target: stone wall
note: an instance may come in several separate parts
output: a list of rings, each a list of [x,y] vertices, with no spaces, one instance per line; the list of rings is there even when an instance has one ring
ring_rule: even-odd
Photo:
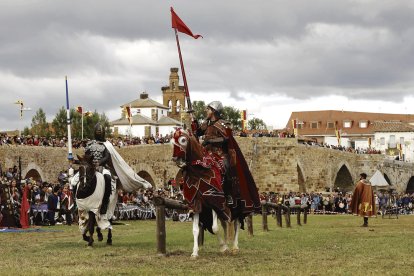
[[[334,189],[339,170],[344,166],[345,173],[350,175],[352,180],[349,184],[349,190],[359,178],[359,173],[364,172],[371,176],[378,169],[387,174],[397,188],[402,192],[407,186],[408,181],[413,174],[414,165],[401,162],[395,163],[385,163],[382,155],[361,155],[318,147],[298,144],[296,139],[284,139],[263,137],[259,138],[237,138],[238,142],[260,191],[277,191],[281,192],[296,191],[323,191],[327,188]],[[3,170],[18,164],[18,156],[22,158],[22,174],[24,178],[30,170],[38,172],[43,181],[56,182],[59,171],[68,169],[67,154],[67,149],[63,148],[12,146],[0,146],[0,163]],[[172,147],[169,143],[165,145],[144,145],[121,148],[117,150],[135,171],[140,174],[144,173],[156,187],[162,187],[172,178],[176,178],[179,173],[179,168],[171,161],[172,153]],[[74,150],[74,154],[83,154],[83,150]]]

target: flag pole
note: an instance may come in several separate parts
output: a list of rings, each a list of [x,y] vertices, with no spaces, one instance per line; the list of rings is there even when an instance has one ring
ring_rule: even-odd
[[[179,55],[180,65],[182,73],[185,91],[186,98],[188,110],[187,112],[190,113],[191,118],[192,120],[192,112],[193,114],[192,104],[190,98],[189,90],[186,77],[183,60],[181,52],[180,46],[177,29],[175,28],[174,27],[175,33],[177,46]]]
[[[71,161],[73,160],[72,148],[71,129],[71,120],[70,115],[69,100],[68,89],[68,85],[67,76],[65,76],[66,92],[66,98],[67,116],[67,122],[68,140],[68,160]]]
[[[84,116],[83,107],[81,107],[81,112],[82,110],[81,115],[81,140],[83,140],[84,128],[84,121],[83,123],[84,119]]]

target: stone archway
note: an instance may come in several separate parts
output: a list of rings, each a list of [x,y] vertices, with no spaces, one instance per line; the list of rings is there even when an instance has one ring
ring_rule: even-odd
[[[24,179],[31,178],[36,181],[38,181],[42,182],[42,179],[39,172],[35,169],[32,169],[28,171],[24,177]]]
[[[409,179],[406,190],[405,192],[410,194],[414,193],[414,176],[413,176]]]
[[[298,180],[299,192],[305,193],[303,192],[306,192],[305,178],[304,177],[303,172],[300,166],[299,165],[298,163],[297,166]]]
[[[343,165],[342,165],[338,172],[337,172],[334,183],[334,189],[339,188],[339,190],[344,191],[352,191],[354,185],[352,176],[347,166],[345,164]]]
[[[155,188],[155,183],[151,175],[146,171],[143,170],[138,172],[138,175],[147,181]]]
[[[27,167],[24,169],[22,169],[22,176],[24,179],[32,177],[34,180],[41,181],[45,180],[45,178],[42,170],[34,163],[29,163]],[[57,180],[57,175],[56,178]]]

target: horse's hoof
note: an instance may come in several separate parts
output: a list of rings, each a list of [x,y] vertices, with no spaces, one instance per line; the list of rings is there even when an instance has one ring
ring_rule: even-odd
[[[227,246],[225,247],[220,248],[220,252],[224,254],[228,253],[229,252],[229,248]]]
[[[192,254],[190,258],[194,260],[198,258],[198,255],[196,255]]]
[[[99,242],[103,241],[103,235],[102,234],[98,234],[98,240]]]
[[[83,240],[87,242],[89,242],[89,236],[83,235]]]
[[[237,248],[233,248],[230,253],[232,254],[230,255],[237,255],[239,253],[239,249]]]
[[[109,241],[106,242],[108,243],[106,244],[111,246],[112,245],[112,241],[107,240]]]

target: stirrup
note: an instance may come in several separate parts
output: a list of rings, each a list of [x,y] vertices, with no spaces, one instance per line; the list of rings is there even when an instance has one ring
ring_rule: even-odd
[[[228,195],[227,197],[226,195],[226,201],[227,205],[233,205],[234,201],[233,203],[233,199],[232,196]]]

